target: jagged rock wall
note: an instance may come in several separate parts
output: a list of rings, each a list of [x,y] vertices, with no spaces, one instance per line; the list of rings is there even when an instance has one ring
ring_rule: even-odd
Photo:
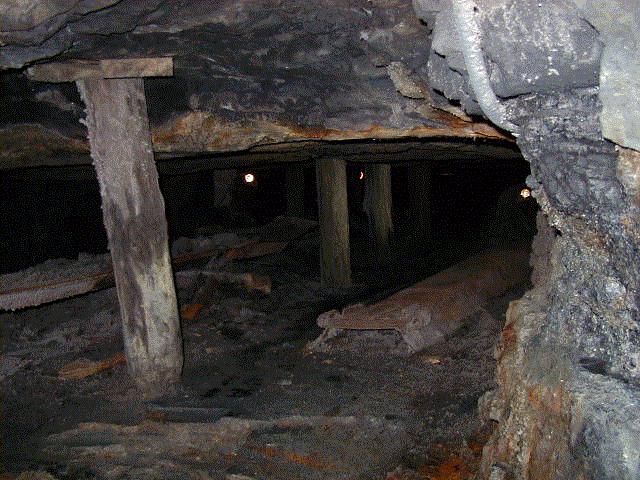
[[[532,92],[545,92],[598,85],[600,89],[598,94],[602,104],[600,120],[604,137],[624,147],[640,149],[640,107],[636,101],[640,86],[640,58],[637,54],[640,44],[640,4],[632,0],[559,0],[551,2],[540,2],[536,0],[480,0],[475,3],[465,0],[459,4],[477,5],[477,21],[481,36],[482,49],[492,87],[497,95],[505,98]],[[434,93],[434,101],[444,98],[458,102],[470,113],[483,114],[469,83],[469,74],[462,52],[462,48],[451,0],[413,0],[416,12],[433,31],[432,48],[427,67],[420,70],[428,75],[428,84]]]
[[[596,30],[585,20],[578,15],[578,10],[571,0],[563,0],[542,3],[535,0],[484,0],[478,3],[477,23],[482,35],[482,49],[492,86],[496,94],[504,98],[534,92],[544,92],[558,88],[564,89],[597,85],[601,51],[602,47]],[[433,30],[432,48],[426,70],[429,88],[450,100],[459,101],[468,113],[482,114],[469,81],[469,73],[462,53],[463,47],[460,38],[451,1],[414,0],[416,11]]]
[[[511,305],[497,350],[499,389],[487,393],[480,402],[481,414],[496,427],[484,451],[481,478],[529,480],[540,479],[640,479],[640,250],[640,153],[620,147],[606,140],[613,117],[632,126],[638,112],[637,102],[627,101],[626,112],[618,114],[621,99],[640,94],[636,81],[620,84],[636,67],[634,59],[626,67],[620,59],[626,57],[608,47],[634,35],[627,28],[638,23],[640,6],[628,1],[617,13],[600,2],[543,2],[503,0],[478,1],[474,15],[480,32],[487,73],[510,122],[519,127],[518,143],[533,172],[529,182],[551,228],[540,220],[538,237],[534,243],[534,289]],[[415,0],[416,10],[434,31],[433,46],[428,67],[428,84],[443,96],[459,102],[472,114],[479,110],[457,36],[451,3]],[[616,125],[622,144],[632,144],[629,125]],[[620,78],[611,80],[612,64],[620,66]],[[586,20],[597,18],[597,12],[608,13],[595,25]],[[627,42],[628,52],[635,51],[633,42]],[[625,32],[616,40],[616,30]],[[612,102],[611,91],[618,91]]]
[[[488,394],[481,403],[484,416],[496,422],[496,429],[484,453],[482,478],[545,479],[635,479],[640,475],[640,353],[638,284],[640,275],[637,252],[640,228],[638,204],[626,191],[617,174],[619,153],[614,145],[602,139],[598,117],[600,109],[596,88],[551,95],[538,95],[515,101],[514,112],[524,128],[519,143],[525,157],[531,161],[533,178],[529,179],[535,195],[558,235],[552,236],[544,226],[540,226],[535,259],[535,287],[511,307],[497,352],[499,390]],[[550,256],[542,254],[550,246]]]
[[[640,47],[640,30],[638,26],[640,19],[640,4],[634,0],[574,0],[581,14],[598,32],[600,41],[603,45],[599,78],[599,94],[603,107],[600,118],[604,137],[623,146],[640,150],[640,108],[637,101],[637,94],[640,90],[640,57],[637,52]]]

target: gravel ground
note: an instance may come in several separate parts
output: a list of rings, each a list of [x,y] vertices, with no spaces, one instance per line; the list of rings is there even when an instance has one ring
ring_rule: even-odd
[[[237,271],[248,271],[272,277],[272,294],[250,293],[234,287],[221,287],[193,319],[183,321],[186,361],[182,386],[159,402],[165,405],[214,408],[233,418],[269,421],[290,416],[368,419],[346,437],[343,427],[321,428],[321,434],[278,431],[256,434],[251,452],[237,458],[236,462],[202,478],[306,478],[386,478],[437,478],[426,473],[427,466],[444,460],[443,445],[451,451],[463,450],[479,438],[480,425],[476,413],[478,397],[494,386],[495,365],[493,351],[509,301],[523,295],[524,285],[489,303],[447,341],[409,356],[398,334],[391,332],[348,332],[330,340],[322,353],[312,352],[306,346],[322,333],[315,323],[318,313],[352,303],[375,299],[419,277],[420,272],[403,270],[406,261],[387,264],[385,276],[365,269],[355,273],[357,285],[346,292],[321,288],[309,258],[316,258],[317,238],[310,234],[283,253],[228,266]],[[36,308],[1,315],[3,350],[0,373],[3,396],[3,468],[15,475],[18,471],[45,469],[61,478],[73,478],[69,466],[73,461],[50,457],[48,436],[76,427],[81,421],[134,425],[149,419],[149,404],[139,399],[122,365],[80,380],[61,380],[57,373],[61,367],[79,358],[102,360],[122,351],[116,293],[114,288]],[[340,464],[339,474],[325,471],[320,460],[304,464],[304,456],[277,456],[278,450],[307,453],[310,458],[331,458]],[[179,292],[184,303],[189,295]],[[294,462],[296,469],[282,467]]]

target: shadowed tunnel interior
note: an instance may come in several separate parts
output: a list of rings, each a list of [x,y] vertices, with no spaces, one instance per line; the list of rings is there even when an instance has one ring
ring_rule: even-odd
[[[456,160],[396,162],[388,166],[391,232],[386,251],[378,252],[368,211],[369,178],[381,164],[352,160],[345,167],[352,287],[340,289],[321,287],[320,240],[317,227],[319,198],[314,163],[286,163],[160,175],[182,319],[185,361],[180,390],[143,403],[127,394],[126,370],[119,362],[121,346],[117,298],[113,288],[3,315],[7,354],[2,374],[10,389],[5,404],[12,417],[3,424],[8,445],[7,468],[18,470],[37,466],[65,479],[79,475],[77,468],[54,466],[47,453],[33,455],[59,430],[84,421],[139,422],[147,418],[171,422],[211,422],[220,417],[243,418],[278,418],[300,413],[320,421],[329,436],[284,429],[279,437],[283,451],[314,452],[328,447],[351,428],[364,438],[400,434],[387,448],[391,461],[374,454],[365,466],[352,459],[337,465],[336,448],[319,459],[271,460],[281,454],[268,443],[234,468],[252,468],[270,475],[327,475],[327,470],[362,470],[374,478],[394,462],[406,463],[401,454],[410,444],[430,454],[417,460],[423,470],[443,468],[440,464],[459,460],[458,441],[482,442],[485,435],[473,412],[477,397],[490,381],[494,367],[490,351],[508,300],[529,284],[523,273],[498,297],[486,298],[482,315],[472,303],[456,315],[466,320],[435,346],[412,348],[395,329],[345,331],[341,336],[324,338],[315,320],[321,312],[358,303],[374,304],[420,280],[483,252],[521,248],[528,252],[534,234],[537,206],[525,184],[530,165],[511,148],[507,158],[472,156]],[[64,280],[67,271],[72,282],[98,271],[108,257],[107,237],[101,218],[99,184],[91,167],[43,167],[7,171],[3,178],[2,222],[14,227],[3,240],[3,272],[34,290]],[[386,419],[387,425],[336,425],[355,414]],[[467,369],[467,385],[438,381],[456,369]],[[421,417],[440,411],[451,417],[435,428],[422,423]],[[408,364],[414,369],[412,381],[400,387],[401,374],[389,372]],[[243,250],[244,239],[260,238],[248,246],[277,245],[274,251]],[[51,386],[36,380],[57,377],[53,402],[35,406],[52,393]],[[477,469],[478,453],[471,453],[468,474]],[[283,249],[265,234],[288,239]],[[115,402],[100,399],[116,392],[124,397]],[[384,416],[375,408],[384,390]],[[355,447],[363,454],[370,448],[366,442]],[[473,348],[457,349],[459,342],[467,342]],[[296,173],[297,189],[291,186],[292,171]],[[391,375],[387,380],[370,382],[381,375]],[[408,386],[417,391],[404,398]],[[82,475],[99,471],[90,466]],[[447,446],[434,447],[437,438]],[[427,292],[420,297],[432,301]]]
[[[294,1],[0,0],[0,479],[5,480],[137,479],[224,480],[366,479],[403,480],[631,480],[640,478],[640,123],[639,4],[622,0],[412,0]]]
[[[80,252],[95,254],[107,252],[107,238],[101,218],[99,185],[93,169],[88,166],[67,171],[63,167],[8,171],[3,174],[1,188],[4,193],[0,207],[2,223],[13,227],[2,232],[2,273],[11,273],[54,258],[76,258]],[[504,161],[498,158],[479,159],[472,157],[454,162],[430,162],[425,158],[431,176],[430,187],[425,203],[429,203],[432,240],[439,244],[472,245],[476,248],[501,236],[514,239],[521,235],[526,243],[535,232],[534,200],[525,201],[518,195],[525,185],[529,167],[525,160],[515,156]],[[228,169],[233,194],[228,205],[215,205],[215,170],[206,170],[189,173],[160,175],[160,183],[166,206],[170,238],[174,241],[181,237],[194,237],[212,225],[247,228],[267,224],[278,216],[287,215],[286,166],[274,165]],[[398,240],[411,234],[414,221],[412,187],[408,177],[417,173],[408,162],[391,166],[391,178],[393,218]],[[363,204],[365,188],[364,178],[368,163],[354,162],[347,166],[349,205],[352,236],[367,238],[367,219]],[[510,198],[514,205],[523,204],[523,219],[528,217],[529,225],[518,226],[518,218],[505,220],[505,230],[511,221],[512,232],[491,230],[500,197],[516,192]],[[293,166],[303,169],[303,196],[298,214],[310,218],[317,218],[317,195],[313,165],[302,163]],[[414,244],[416,258],[430,250],[425,245]],[[255,175],[252,182],[246,182],[245,174]]]

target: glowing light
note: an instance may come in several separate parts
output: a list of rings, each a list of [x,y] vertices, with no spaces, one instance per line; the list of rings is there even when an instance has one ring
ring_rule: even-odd
[[[250,173],[246,173],[243,178],[244,178],[244,182],[249,184],[254,182],[255,181],[255,177],[254,174]]]
[[[520,196],[525,199],[530,197],[531,195],[531,191],[527,188],[523,188],[520,192]]]
[[[363,180],[365,177],[364,171],[360,171],[359,176],[359,180]]]

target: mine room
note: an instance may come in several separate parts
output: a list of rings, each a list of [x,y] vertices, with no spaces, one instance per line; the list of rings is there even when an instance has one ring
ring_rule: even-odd
[[[639,480],[640,474],[640,229],[640,3],[617,0],[326,0],[320,1],[0,0],[0,480],[306,480]]]

